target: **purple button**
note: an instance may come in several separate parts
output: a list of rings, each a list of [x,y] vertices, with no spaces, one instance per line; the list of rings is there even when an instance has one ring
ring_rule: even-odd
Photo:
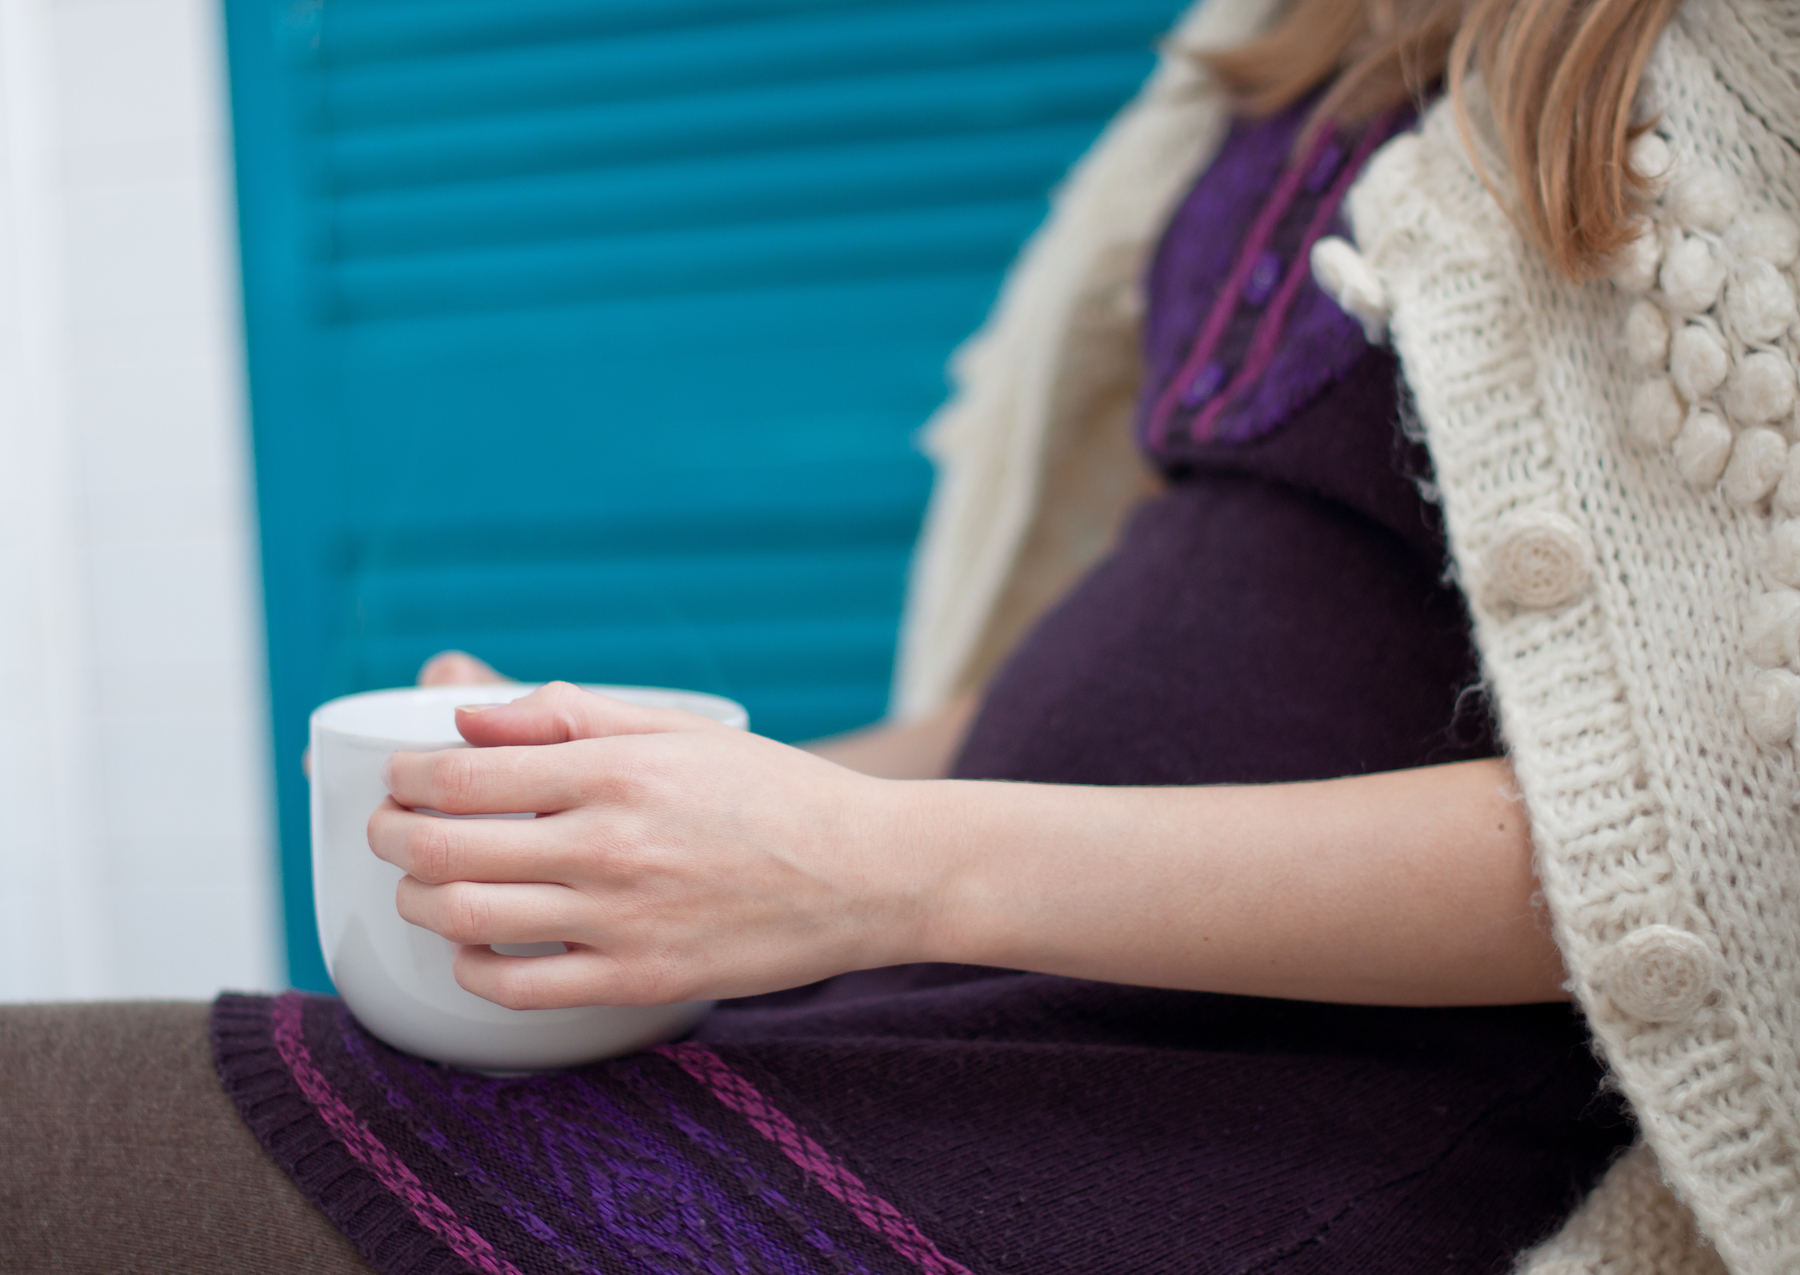
[[[1306,179],[1305,186],[1308,191],[1315,194],[1321,193],[1325,190],[1339,170],[1345,158],[1345,150],[1335,142],[1329,142],[1324,146]]]
[[[1269,299],[1280,281],[1283,263],[1281,257],[1273,251],[1265,251],[1256,260],[1246,281],[1243,296],[1246,303],[1252,306],[1261,306]]]
[[[1199,407],[1216,395],[1223,386],[1226,376],[1225,368],[1215,361],[1202,368],[1182,395],[1180,401],[1183,407],[1191,409]]]

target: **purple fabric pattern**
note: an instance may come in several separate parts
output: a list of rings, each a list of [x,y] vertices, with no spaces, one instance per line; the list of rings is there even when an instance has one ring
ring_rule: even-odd
[[[957,1275],[963,1267],[910,1259],[850,1207],[807,1187],[805,1174],[671,1058],[649,1053],[600,1067],[537,1076],[491,1077],[444,1068],[392,1051],[367,1035],[335,1000],[291,994],[280,998],[222,997],[214,1011],[215,1056],[228,1091],[276,1159],[383,1273],[473,1271],[494,1275],[568,1271],[646,1275],[718,1270],[790,1275],[829,1271],[852,1275]]]
[[[1147,376],[1139,436],[1147,451],[1162,464],[1178,464],[1193,453],[1192,445],[1217,441],[1240,443],[1266,436],[1342,374],[1369,349],[1360,328],[1310,278],[1309,251],[1321,233],[1344,233],[1338,205],[1370,149],[1411,122],[1412,111],[1390,113],[1347,141],[1328,130],[1290,168],[1290,156],[1315,99],[1308,99],[1266,120],[1237,122],[1207,173],[1175,212],[1151,269],[1152,291],[1146,334]],[[1208,379],[1197,390],[1196,371]]]
[[[1578,1023],[1563,1005],[1488,1011],[1363,1010],[1118,987],[994,971],[916,968],[845,976],[820,988],[723,1006],[691,1043],[594,1066],[532,1076],[489,1077],[433,1066],[380,1045],[327,997],[222,997],[215,1009],[215,1053],[226,1088],[272,1155],[382,1273],[483,1270],[444,1240],[450,1230],[502,1272],[835,1272],[844,1275],[1102,1275],[1150,1270],[1220,1275],[1500,1271],[1509,1255],[1555,1221],[1630,1132],[1612,1103],[1598,1100]],[[292,1020],[323,1085],[308,1093],[274,1039],[280,1019]],[[434,1225],[422,1220],[400,1183],[409,1177],[439,1202]],[[400,1173],[378,1174],[348,1144],[373,1145]],[[335,1102],[365,1131],[347,1136],[321,1114]]]

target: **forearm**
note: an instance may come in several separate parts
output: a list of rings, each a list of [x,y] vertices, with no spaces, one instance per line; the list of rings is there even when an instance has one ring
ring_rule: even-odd
[[[871,778],[776,742],[677,711],[633,705],[552,683],[510,704],[459,709],[458,728],[474,748],[393,755],[386,778],[393,798],[370,818],[370,848],[405,872],[395,899],[403,917],[459,944],[458,977],[468,989],[516,1009],[581,1004],[649,1004],[754,994],[862,968],[918,961],[972,962],[1125,983],[1304,999],[1403,1005],[1497,1004],[1561,998],[1563,973],[1536,897],[1530,836],[1505,763],[1486,761],[1306,784],[1229,787],[1122,788]],[[569,946],[563,955],[529,959],[496,954],[489,945],[552,941]],[[465,815],[535,810],[538,820],[438,819],[419,810]]]
[[[1419,1005],[1514,1003],[1564,998],[1562,966],[1536,895],[1529,830],[1504,762],[1486,761],[1305,784],[1232,787],[1108,789],[1052,785],[921,783],[898,804],[935,902],[921,912],[920,950],[931,957],[1137,984],[1340,1002]]]

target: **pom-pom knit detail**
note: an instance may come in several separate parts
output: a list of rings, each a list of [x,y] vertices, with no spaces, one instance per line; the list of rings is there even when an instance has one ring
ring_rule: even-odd
[[[1736,436],[1720,486],[1729,501],[1738,506],[1757,506],[1771,495],[1785,471],[1788,447],[1781,434],[1769,428],[1757,427],[1744,430]]]
[[[1701,162],[1680,163],[1668,137],[1650,131],[1635,141],[1630,161],[1645,176],[1661,175],[1656,202],[1640,237],[1617,261],[1612,282],[1626,295],[1649,294],[1626,311],[1622,341],[1627,358],[1646,375],[1632,395],[1625,424],[1629,436],[1642,447],[1667,448],[1682,479],[1700,489],[1718,488],[1731,505],[1757,510],[1778,521],[1800,514],[1800,470],[1789,444],[1796,440],[1800,312],[1794,268],[1800,253],[1800,226],[1785,210],[1751,206],[1737,177]],[[1753,673],[1739,693],[1748,731],[1762,745],[1786,744],[1795,737],[1780,680]],[[1785,593],[1761,598],[1749,619],[1744,648],[1766,668],[1788,663],[1795,623]],[[1647,285],[1646,245],[1665,245],[1653,286]]]

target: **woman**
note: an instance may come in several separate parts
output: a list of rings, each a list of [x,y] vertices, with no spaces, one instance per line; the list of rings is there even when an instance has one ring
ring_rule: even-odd
[[[395,757],[370,846],[405,870],[401,914],[460,943],[459,981],[513,1007],[737,996],[689,1041],[594,1069],[507,1080],[434,1069],[384,1049],[326,1000],[223,997],[212,1013],[214,1059],[244,1126],[192,1076],[198,1021],[144,1009],[136,1021],[190,1056],[179,1116],[120,1083],[118,1028],[92,1010],[1,1017],[6,1075],[28,1075],[25,1100],[51,1113],[9,1163],[81,1184],[27,1199],[18,1169],[5,1179],[10,1228],[39,1246],[92,1220],[96,1195],[136,1196],[128,1238],[140,1255],[195,1218],[247,1255],[280,1249],[314,1270],[1474,1271],[1557,1271],[1785,1271],[1799,1266],[1800,1088],[1793,742],[1800,683],[1800,466],[1788,477],[1800,191],[1800,26],[1789,7],[1721,0],[1479,0],[1209,1],[1145,92],[1077,171],[1015,275],[932,437],[943,468],[909,610],[901,693],[914,724],[801,750],[557,686],[458,718],[477,750]],[[146,1190],[150,1168],[116,1147],[173,1125],[257,1192]],[[132,1094],[128,1134],[96,1139],[94,1093]],[[533,823],[430,821],[414,808],[535,811]],[[487,943],[568,940],[561,957],[503,958]],[[103,1173],[68,1150],[67,1128],[107,1149]],[[455,657],[426,670],[435,681],[488,675]]]

